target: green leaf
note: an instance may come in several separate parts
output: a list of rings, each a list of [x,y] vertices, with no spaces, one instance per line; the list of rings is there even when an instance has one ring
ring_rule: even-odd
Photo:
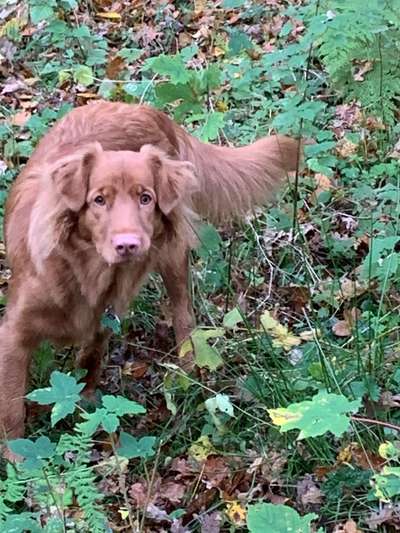
[[[48,1],[38,2],[31,5],[30,10],[30,14],[31,22],[35,25],[44,20],[48,20],[54,17],[55,12],[53,8],[55,7],[55,3],[51,0]]]
[[[191,340],[193,345],[195,357],[195,363],[201,368],[207,367],[211,371],[215,370],[223,365],[223,360],[216,349],[212,347],[207,343],[208,339],[218,337],[224,335],[224,329],[220,328],[205,330],[198,329],[193,332],[191,336]]]
[[[197,250],[197,252],[202,259],[208,259],[212,255],[220,250],[222,240],[218,232],[214,226],[210,224],[202,224],[200,228],[199,235],[200,246]]]
[[[39,525],[38,521],[34,518],[36,514],[27,512],[23,512],[21,513],[8,515],[4,522],[0,522],[0,525],[2,533],[24,533],[27,531],[30,533],[43,533],[43,529]]]
[[[229,50],[230,54],[235,55],[239,54],[242,50],[248,50],[253,48],[253,45],[247,34],[242,31],[237,30],[233,30],[230,35],[229,46]]]
[[[292,429],[301,429],[297,439],[319,436],[324,434],[329,431],[338,436],[342,435],[349,427],[350,419],[348,413],[356,413],[361,404],[361,400],[350,401],[342,395],[332,394],[325,391],[320,391],[313,399],[289,405],[287,408],[269,409],[268,412],[274,424],[280,426],[280,432],[286,432]]]
[[[207,399],[205,402],[205,406],[211,417],[214,423],[217,428],[221,429],[223,424],[217,415],[217,411],[218,411],[227,415],[230,417],[234,417],[234,409],[232,404],[228,396],[223,394],[218,394],[212,398]]]
[[[153,58],[148,59],[145,63],[144,70],[150,69],[154,72],[161,75],[170,77],[170,80],[173,84],[184,83],[188,82],[191,76],[191,72],[187,70],[184,62],[180,55],[168,56],[170,55],[161,54]]]
[[[108,414],[106,409],[102,408],[98,408],[92,413],[83,413],[82,417],[88,421],[77,424],[78,429],[87,435],[93,435],[100,425],[101,426],[103,421]]]
[[[268,532],[279,533],[311,533],[311,521],[318,517],[314,512],[301,517],[293,508],[287,506],[278,504],[259,503],[248,506],[247,523],[250,533],[264,533]]]
[[[223,319],[223,326],[228,329],[233,329],[241,322],[243,322],[243,319],[240,310],[236,307],[230,311],[226,314],[225,315]]]
[[[92,68],[88,66],[84,65],[79,65],[79,66],[75,68],[73,74],[73,78],[75,82],[80,84],[86,86],[92,85],[94,80]]]
[[[376,497],[385,502],[389,502],[392,498],[400,495],[400,467],[389,467],[385,466],[383,469],[381,474],[376,474],[373,476],[374,484],[374,490]]]
[[[119,416],[127,415],[142,414],[146,413],[146,409],[138,403],[121,396],[117,396],[105,395],[102,399],[103,406],[110,412],[114,413]]]
[[[28,394],[27,398],[42,405],[55,404],[52,409],[51,418],[52,427],[59,421],[75,411],[76,404],[80,399],[79,393],[81,392],[85,385],[84,383],[78,383],[74,377],[62,373],[58,371],[54,371],[51,375],[50,380],[51,387],[35,390]]]
[[[383,458],[387,460],[399,460],[400,456],[400,448],[396,446],[391,442],[387,441],[384,441],[386,442],[380,444],[378,451],[379,455]]]
[[[120,335],[122,331],[120,318],[114,312],[110,311],[106,311],[102,314],[101,319],[101,325],[105,328],[110,330],[116,335]]]
[[[14,453],[24,457],[23,467],[29,470],[40,468],[42,464],[42,459],[52,457],[56,446],[48,437],[42,436],[35,441],[27,439],[18,439],[10,441],[8,444],[9,449]]]
[[[200,130],[200,139],[205,142],[215,140],[218,136],[218,131],[222,128],[224,123],[225,117],[224,113],[218,112],[211,112],[206,116],[206,120],[204,124]]]
[[[120,446],[117,451],[119,455],[128,459],[137,458],[147,458],[153,456],[155,453],[154,447],[156,442],[156,438],[151,436],[143,437],[138,439],[131,435],[125,432],[121,432],[120,439]]]
[[[226,9],[233,9],[244,6],[246,2],[246,0],[224,0],[222,6]]]
[[[144,51],[140,49],[134,48],[123,48],[116,54],[129,62],[133,62],[140,58],[143,55]]]
[[[178,100],[182,99],[186,101],[193,101],[193,94],[189,86],[189,85],[180,83],[176,84],[169,82],[159,83],[155,89],[155,93],[158,99],[163,103],[169,103]]]

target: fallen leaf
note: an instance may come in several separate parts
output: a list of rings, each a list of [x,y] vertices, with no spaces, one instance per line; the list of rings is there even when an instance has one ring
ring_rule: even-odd
[[[181,483],[177,483],[172,481],[168,481],[170,482],[163,483],[161,487],[161,493],[162,497],[175,504],[179,504],[185,495],[187,490],[185,486]]]
[[[278,347],[282,347],[286,351],[290,351],[294,346],[298,346],[301,342],[301,339],[295,336],[289,332],[287,326],[282,325],[275,319],[272,316],[268,310],[267,310],[262,313],[260,320],[262,327],[266,333],[270,334],[273,339],[272,342],[273,346]]]
[[[217,511],[211,513],[199,516],[198,519],[201,525],[201,533],[220,533],[222,518],[221,513]]]
[[[224,480],[230,476],[230,468],[226,463],[223,457],[219,456],[212,456],[207,458],[204,464],[202,469],[203,475],[206,479],[206,483],[207,489],[214,487],[219,487]]]
[[[117,21],[121,20],[121,14],[120,14],[116,12],[100,12],[96,13],[97,18],[98,17],[112,21]]]
[[[344,337],[351,336],[353,328],[354,328],[357,321],[361,313],[357,308],[353,308],[349,310],[344,310],[343,315],[345,320],[340,320],[333,325],[332,330],[335,335],[340,337]]]
[[[113,80],[117,78],[119,74],[125,67],[125,60],[121,56],[117,55],[111,59],[108,63],[106,67],[106,75],[108,79]]]
[[[206,460],[208,456],[214,454],[216,451],[208,436],[205,435],[198,438],[190,447],[188,451],[189,455],[199,462]]]
[[[239,502],[235,501],[234,502],[228,503],[226,509],[226,514],[230,521],[237,527],[241,527],[245,525],[246,517],[246,509]]]
[[[303,508],[307,509],[311,505],[318,505],[322,503],[323,495],[321,491],[313,479],[311,475],[306,475],[302,480],[298,481],[296,488],[297,494],[297,500]]]
[[[374,66],[374,62],[372,61],[366,60],[364,61],[358,61],[355,67],[355,68],[353,76],[354,81],[362,82],[364,79],[365,74],[373,70]]]
[[[28,111],[20,111],[11,117],[10,121],[12,125],[21,127],[24,126],[31,116],[31,113]]]
[[[358,528],[356,523],[351,519],[348,519],[345,524],[340,524],[336,525],[333,531],[333,533],[362,533],[362,531]]]
[[[356,154],[358,150],[358,145],[345,138],[341,139],[340,139],[336,146],[336,150],[339,155],[343,158],[347,158]]]

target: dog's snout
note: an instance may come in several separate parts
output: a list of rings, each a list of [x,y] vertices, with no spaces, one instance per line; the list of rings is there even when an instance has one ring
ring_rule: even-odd
[[[122,257],[126,257],[135,254],[139,249],[141,244],[141,240],[137,235],[130,233],[122,233],[120,234],[116,234],[112,239],[112,243],[118,255]]]

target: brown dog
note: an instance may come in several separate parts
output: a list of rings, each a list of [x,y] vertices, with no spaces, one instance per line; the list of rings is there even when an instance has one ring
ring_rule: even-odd
[[[0,425],[6,438],[22,436],[24,428],[24,399],[31,353],[44,338],[59,345],[80,344],[78,366],[88,369],[86,391],[92,393],[98,380],[108,335],[101,327],[101,315],[110,305],[118,315],[123,313],[150,271],[160,271],[172,304],[176,339],[179,344],[195,326],[187,284],[188,251],[194,242],[192,228],[197,215],[208,217],[215,222],[236,216],[269,198],[287,172],[297,167],[298,142],[283,136],[270,136],[245,147],[231,148],[204,144],[188,134],[162,113],[146,106],[99,102],[73,110],[46,134],[13,186],[7,203],[5,232],[8,255],[13,274],[6,314],[0,328]]]

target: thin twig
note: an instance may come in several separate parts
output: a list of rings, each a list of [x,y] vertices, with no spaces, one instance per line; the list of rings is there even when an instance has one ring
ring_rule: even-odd
[[[387,422],[382,421],[368,418],[361,417],[352,415],[351,418],[353,421],[360,422],[367,424],[376,425],[384,427],[400,432],[400,426],[398,425]]]

